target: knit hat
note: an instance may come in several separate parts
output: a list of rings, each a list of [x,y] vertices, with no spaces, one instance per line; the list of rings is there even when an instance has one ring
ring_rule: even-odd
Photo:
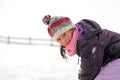
[[[74,24],[71,22],[70,18],[61,16],[56,16],[52,17],[49,15],[47,15],[42,18],[44,19],[42,19],[44,24],[48,25],[48,32],[51,37],[55,40],[57,40],[58,37],[63,33],[73,28],[74,28]]]

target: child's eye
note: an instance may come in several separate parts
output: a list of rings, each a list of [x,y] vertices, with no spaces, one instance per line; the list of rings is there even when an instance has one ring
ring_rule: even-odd
[[[62,38],[65,38],[66,37],[66,33],[63,33]]]
[[[62,35],[65,36],[67,34],[65,33]]]

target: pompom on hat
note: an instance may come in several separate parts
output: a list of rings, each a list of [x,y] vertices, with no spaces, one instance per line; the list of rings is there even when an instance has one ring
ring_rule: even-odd
[[[74,28],[74,25],[70,19],[71,18],[60,16],[56,16],[52,17],[49,15],[45,15],[47,16],[44,16],[42,20],[44,24],[48,25],[48,32],[51,37],[55,40],[57,40],[58,37],[63,33],[70,30],[70,29]]]

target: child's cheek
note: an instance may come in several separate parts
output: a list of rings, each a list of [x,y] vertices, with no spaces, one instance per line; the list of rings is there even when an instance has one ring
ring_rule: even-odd
[[[70,35],[68,35],[67,39],[71,40],[72,36]]]

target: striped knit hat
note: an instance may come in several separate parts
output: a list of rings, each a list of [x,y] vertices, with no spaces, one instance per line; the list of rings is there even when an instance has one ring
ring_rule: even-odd
[[[47,15],[43,17],[43,23],[47,25],[48,25],[48,32],[51,37],[55,40],[57,40],[58,37],[63,33],[73,28],[74,28],[74,24],[71,22],[70,18],[66,17],[59,16],[55,16],[51,18],[51,16],[49,15]]]

